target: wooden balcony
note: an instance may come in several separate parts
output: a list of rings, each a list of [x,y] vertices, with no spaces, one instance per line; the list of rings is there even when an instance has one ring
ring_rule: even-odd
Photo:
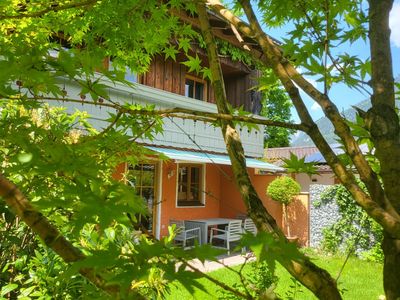
[[[223,140],[220,128],[213,127],[208,123],[201,121],[185,120],[178,118],[164,118],[164,132],[156,135],[154,141],[143,139],[138,141],[151,144],[158,146],[167,146],[181,148],[193,149],[199,151],[209,151],[221,153],[226,153],[225,144]],[[133,88],[120,84],[115,84],[104,79],[103,83],[109,86],[109,94],[111,99],[120,103],[128,103],[145,105],[152,104],[159,108],[172,108],[179,107],[194,110],[208,112],[217,112],[217,108],[215,104],[194,99],[162,90],[140,84],[136,84]],[[246,128],[238,128],[241,136],[246,155],[252,157],[262,157],[263,153],[263,136],[264,126],[260,126],[258,130],[254,130],[250,131]],[[76,109],[87,111],[91,115],[92,123],[96,128],[100,129],[106,126],[104,120],[109,117],[108,113],[112,111],[108,108],[81,103],[68,103],[68,110],[72,112]],[[79,98],[80,88],[72,82],[61,81],[66,86],[68,97]],[[60,107],[66,103],[59,102]],[[89,96],[86,101],[91,101]]]

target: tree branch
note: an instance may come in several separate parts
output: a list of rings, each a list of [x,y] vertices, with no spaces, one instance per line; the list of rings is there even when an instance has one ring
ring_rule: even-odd
[[[19,189],[0,172],[0,198],[2,198],[8,206],[10,210],[29,226],[42,240],[47,246],[54,250],[57,254],[61,256],[65,262],[69,263],[82,260],[86,257],[80,250],[72,245],[43,215],[34,208]],[[112,295],[118,296],[119,292],[119,285],[110,284],[91,268],[83,268],[78,271],[85,277],[99,288]]]
[[[275,238],[287,241],[281,229],[277,226],[276,222],[266,209],[253,186],[246,170],[246,166],[243,147],[239,137],[231,121],[221,121],[221,127],[222,133],[226,144],[226,148],[232,164],[232,168],[235,180],[249,215],[253,220],[260,231],[270,232]],[[294,261],[292,258],[280,259],[279,262],[297,279],[319,297],[327,299],[341,299],[340,294],[332,277],[326,271],[319,268],[306,258]],[[211,75],[211,81],[215,92],[218,111],[225,114],[229,113],[222,72],[215,43],[213,39],[206,9],[204,4],[199,3],[197,7],[202,33],[205,41],[210,65]]]
[[[256,40],[264,51],[263,62],[266,61],[266,66],[271,66],[276,74],[281,80],[285,88],[289,94],[298,112],[303,124],[308,127],[307,133],[313,140],[338,178],[349,190],[358,203],[376,220],[386,229],[397,236],[400,236],[397,230],[400,218],[391,204],[386,197],[375,172],[371,168],[365,159],[358,145],[351,134],[348,126],[339,113],[336,106],[331,102],[329,98],[321,93],[315,88],[283,57],[280,50],[262,30],[248,1],[240,1],[243,6],[247,7],[247,16],[252,28],[235,16],[229,11],[217,0],[208,0],[209,7],[215,12],[229,22],[232,22],[243,34]],[[341,137],[347,152],[355,165],[371,196],[367,195],[356,183],[354,175],[346,169],[327,143],[310,116],[300,97],[297,87],[293,84],[292,80],[306,92],[310,96],[318,102],[323,109],[325,114],[331,121],[334,125],[336,133]]]
[[[70,98],[43,97],[38,98],[28,97],[27,100],[39,101],[49,101],[64,102],[79,103],[83,105],[90,105],[109,108],[113,109],[121,113],[126,113],[132,115],[162,116],[163,117],[177,117],[185,119],[191,119],[212,122],[219,120],[223,120],[261,125],[281,127],[295,130],[306,131],[307,127],[303,124],[290,123],[279,121],[269,120],[256,116],[236,116],[229,113],[226,114],[192,110],[178,107],[170,109],[146,110],[148,109],[129,109],[129,107],[116,103],[86,101]],[[17,98],[12,100],[18,100]]]
[[[235,295],[240,297],[244,299],[253,299],[251,296],[244,294],[239,291],[234,289],[228,285],[212,277],[205,273],[204,273],[197,268],[186,261],[182,260],[180,261],[196,273],[226,290],[234,294]]]
[[[262,62],[268,66],[273,68],[284,85],[292,84],[292,80],[322,107],[325,114],[332,122],[338,135],[343,139],[346,149],[356,166],[363,170],[358,170],[361,176],[368,178],[375,178],[377,177],[367,163],[359,147],[352,136],[349,128],[342,118],[337,108],[330,99],[319,91],[310,83],[282,56],[282,52],[268,36],[262,30],[252,9],[250,4],[246,5],[245,1],[238,1],[249,9],[246,14],[251,25],[248,25],[235,16],[220,3],[219,0],[208,0],[209,7],[215,12],[229,22],[234,24],[242,34],[257,40],[258,43],[263,50],[264,54]],[[301,120],[309,126],[316,126],[307,112],[307,108],[303,104],[298,92],[292,87],[286,88],[292,99],[297,111],[300,115]],[[380,188],[375,185],[377,191]],[[281,69],[278,73],[277,68]]]

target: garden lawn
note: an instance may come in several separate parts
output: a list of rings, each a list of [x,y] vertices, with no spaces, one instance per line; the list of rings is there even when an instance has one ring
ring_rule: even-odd
[[[346,265],[338,282],[338,287],[342,293],[343,299],[352,299],[357,300],[361,299],[368,300],[377,300],[380,295],[383,295],[382,274],[382,264],[364,261],[354,258],[350,258]],[[202,300],[223,298],[221,290],[214,284],[203,278],[197,281],[205,286],[206,291],[202,291],[194,287],[193,293],[188,292],[180,283],[171,285],[171,294],[166,296],[168,300],[177,299],[181,300],[192,299],[197,299]],[[278,264],[276,274],[279,278],[275,292],[284,299],[292,298],[293,299],[316,299],[313,294],[300,285],[295,285],[290,275]],[[344,257],[326,256],[317,256],[313,255],[312,260],[321,267],[329,271],[335,279],[344,261]],[[224,268],[208,274],[229,285],[239,282],[237,275]],[[252,268],[246,266],[246,271]],[[238,267],[233,268],[238,270]]]

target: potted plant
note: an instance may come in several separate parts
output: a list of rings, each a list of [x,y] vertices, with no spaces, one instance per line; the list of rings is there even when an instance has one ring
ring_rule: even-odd
[[[297,236],[291,236],[290,227],[288,220],[287,206],[292,202],[299,193],[301,189],[300,185],[292,178],[288,176],[280,176],[273,180],[268,186],[266,191],[268,196],[273,200],[279,202],[283,204],[283,214],[287,235],[288,240],[297,241]]]

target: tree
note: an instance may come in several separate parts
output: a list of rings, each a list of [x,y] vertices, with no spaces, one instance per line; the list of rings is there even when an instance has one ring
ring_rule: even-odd
[[[299,115],[303,131],[309,135],[341,182],[349,191],[357,202],[384,229],[384,237],[382,245],[385,257],[384,268],[384,286],[387,299],[397,299],[400,295],[400,278],[399,274],[400,252],[400,206],[397,176],[400,168],[399,119],[395,109],[395,97],[388,20],[393,1],[379,1],[371,0],[367,3],[360,1],[346,1],[333,4],[328,1],[261,1],[254,7],[246,0],[238,1],[246,16],[249,24],[243,22],[216,0],[209,0],[209,8],[236,27],[242,36],[256,40],[257,46],[245,45],[251,54],[261,59],[265,66],[269,67],[280,80],[291,99]],[[371,92],[371,108],[367,112],[359,111],[359,124],[350,124],[340,114],[329,92],[332,86],[338,82],[343,82],[351,88],[363,89]],[[336,155],[319,131],[298,90],[303,89],[322,109],[325,115],[332,123],[347,154],[347,159]],[[282,46],[276,44],[263,30],[255,14],[257,7],[263,21],[271,26],[284,24],[291,21],[295,29],[289,33],[289,37]],[[368,38],[370,47],[370,60],[363,61],[355,55],[337,51],[336,46],[350,44],[357,40]],[[318,91],[295,67],[299,65],[306,68],[308,74],[316,74],[324,85],[323,91]],[[374,154],[373,160],[369,154],[364,156],[359,146],[359,142],[367,142]],[[357,183],[353,171],[355,167],[368,192],[364,192]],[[364,80],[369,73],[371,79],[368,83]]]
[[[301,188],[299,184],[292,178],[287,176],[282,176],[273,180],[268,186],[266,192],[271,198],[273,200],[283,204],[284,208],[284,221],[286,226],[288,238],[291,238],[290,228],[288,220],[287,210],[287,206],[294,201],[295,197],[300,193]]]
[[[388,17],[393,1],[370,0],[368,8],[363,1],[341,1],[334,5],[328,1],[259,1],[253,8],[248,0],[240,0],[238,6],[244,11],[249,24],[243,22],[216,0],[207,0],[207,6],[234,28],[242,39],[243,48],[256,60],[271,70],[282,83],[299,115],[301,123],[297,124],[269,120],[265,121],[234,114],[228,109],[214,44],[207,22],[205,9],[201,4],[197,7],[209,52],[212,80],[218,101],[219,114],[207,114],[176,109],[159,111],[127,105],[119,106],[107,97],[106,87],[93,77],[94,70],[102,70],[108,79],[122,81],[126,65],[139,72],[145,69],[154,54],[160,52],[174,58],[179,48],[186,51],[194,34],[188,26],[182,26],[170,11],[182,9],[184,4],[178,1],[161,4],[157,1],[67,1],[59,3],[43,0],[33,5],[24,1],[19,2],[8,0],[1,3],[0,48],[2,54],[0,84],[0,95],[5,100],[15,99],[29,108],[36,107],[45,94],[47,100],[60,100],[81,102],[85,95],[91,95],[94,104],[116,108],[117,113],[110,118],[110,126],[100,133],[91,133],[98,137],[109,137],[107,147],[111,145],[114,125],[131,130],[135,140],[135,134],[143,134],[157,119],[147,123],[148,116],[165,115],[176,115],[220,122],[232,163],[236,181],[249,213],[260,231],[272,232],[275,238],[284,242],[279,247],[283,250],[286,242],[282,233],[261,202],[246,174],[243,150],[233,122],[249,122],[277,126],[304,131],[311,137],[341,182],[351,193],[359,205],[382,226],[384,233],[383,247],[385,256],[384,279],[385,291],[388,299],[399,298],[400,225],[397,175],[400,168],[399,121],[394,108],[394,87],[389,39]],[[12,177],[12,168],[0,179],[0,196],[38,233],[55,251],[66,250],[65,261],[83,260],[85,256],[56,230],[27,200],[24,193],[32,197],[28,178],[36,176],[37,169]],[[339,299],[340,295],[334,281],[327,272],[315,266],[305,256],[279,257],[279,261],[299,280],[320,298]],[[349,125],[340,114],[329,95],[330,88],[338,82],[344,82],[350,87],[372,90],[372,108],[366,112],[360,111],[360,123]],[[319,104],[332,123],[347,152],[347,160],[337,156],[325,141],[308,112],[299,92],[300,87]],[[173,257],[186,263],[187,255],[157,244],[149,250],[147,240],[142,249],[144,267],[138,271],[149,270],[160,261],[166,262],[164,270],[171,272],[175,265],[168,258]],[[277,45],[262,29],[253,11],[258,8],[265,22],[271,25],[279,25],[291,21],[295,28],[283,45]],[[367,37],[367,25],[371,50],[371,62],[363,62],[355,56],[335,51],[334,47]],[[89,261],[85,264],[77,264],[78,270],[100,287],[112,294],[120,295],[122,286],[105,284],[109,274],[95,271]],[[82,183],[76,173],[46,173],[47,178],[56,174],[75,183],[84,184],[85,189],[105,195],[103,191],[96,189],[97,174]],[[81,85],[81,99],[66,95],[59,78],[63,75]],[[308,73],[315,74],[324,85],[324,91],[319,91],[298,72],[295,66],[303,66]],[[18,167],[31,160],[30,149],[25,151],[3,153],[15,156]],[[115,70],[104,70],[101,63],[105,55],[114,57]],[[358,186],[353,174],[354,167],[367,187],[367,194]],[[362,154],[359,141],[367,141],[374,156]],[[14,122],[16,128],[23,130],[27,117]],[[151,260],[147,253],[157,253],[158,260]],[[371,66],[371,85],[365,84]],[[3,130],[5,146],[11,137]],[[44,144],[41,150],[44,158],[49,157]],[[189,3],[185,10],[194,11],[193,3]],[[28,146],[16,137],[19,147]],[[52,49],[58,49],[58,55],[49,55]],[[62,140],[63,147],[76,149]],[[109,249],[96,255],[101,258]],[[363,134],[359,139],[351,133]],[[108,195],[113,196],[112,189],[107,189]],[[8,179],[19,180],[14,184]],[[79,235],[75,233],[75,240],[79,240]]]
[[[190,27],[179,23],[177,18],[169,14],[169,10],[184,9],[180,1],[162,4],[157,1],[142,2],[133,0],[119,1],[68,1],[56,3],[45,0],[35,3],[25,2],[3,1],[1,5],[0,45],[2,56],[0,61],[1,129],[2,172],[0,176],[0,194],[2,207],[11,211],[18,217],[10,222],[6,220],[0,224],[10,228],[21,221],[64,261],[56,266],[62,270],[68,268],[67,276],[80,274],[88,280],[82,286],[86,288],[92,284],[113,297],[142,297],[158,295],[165,286],[164,278],[178,278],[189,288],[196,283],[191,280],[200,275],[242,298],[252,297],[196,270],[188,261],[200,255],[202,259],[214,257],[216,252],[206,249],[183,252],[171,247],[171,240],[156,241],[143,235],[135,245],[124,232],[130,221],[125,212],[144,213],[140,199],[134,199],[132,189],[112,179],[112,169],[124,159],[136,164],[146,151],[133,142],[140,136],[151,138],[152,133],[160,129],[160,115],[185,117],[189,114],[206,121],[232,120],[270,125],[280,122],[256,119],[241,115],[232,116],[230,112],[223,114],[210,114],[189,112],[179,108],[156,111],[152,108],[118,104],[108,97],[107,88],[94,74],[99,70],[109,81],[129,84],[124,79],[126,67],[138,72],[144,71],[155,54],[162,53],[174,59],[178,51],[188,52],[190,41],[196,34]],[[108,124],[101,132],[94,129],[87,120],[84,112],[70,115],[44,104],[53,101],[71,103],[85,103],[114,109],[115,113],[107,120]],[[78,95],[70,95],[63,85],[65,79],[74,82],[81,87]],[[20,261],[13,258],[3,269],[15,275],[15,267]],[[11,283],[1,292],[13,292],[17,287],[32,290],[33,286],[21,287]],[[104,65],[105,56],[113,57],[113,70],[108,70]],[[30,264],[44,255],[35,253],[35,257],[25,256]],[[188,62],[188,67],[197,69],[193,56]],[[176,273],[175,265],[178,261],[184,266]],[[24,274],[30,274],[31,270],[23,267]],[[162,278],[155,282],[154,274]],[[184,270],[187,265],[194,273]],[[189,3],[187,10],[193,10]]]
[[[251,182],[249,175],[246,170],[245,156],[242,144],[238,133],[235,128],[234,120],[226,120],[222,119],[220,124],[222,133],[231,162],[235,182],[238,187],[247,210],[248,214],[255,223],[259,231],[271,233],[277,242],[274,246],[278,252],[284,253],[288,251],[286,238],[274,219],[266,209]],[[298,280],[309,289],[318,297],[324,299],[342,299],[335,282],[328,272],[320,268],[314,264],[305,256],[300,253],[298,249],[295,249],[291,255],[285,254],[275,258],[280,263]],[[208,58],[210,62],[211,80],[215,93],[218,112],[224,114],[229,114],[229,109],[223,79],[221,67],[219,62],[217,49],[208,19],[206,8],[204,4],[200,3],[197,5],[202,33],[207,47]],[[269,247],[261,247],[260,257],[267,256],[266,251]]]
[[[291,122],[291,112],[290,110],[292,106],[290,99],[282,88],[278,86],[276,86],[266,90],[262,108],[261,115],[265,117],[269,120],[285,122]],[[282,127],[272,126],[267,126],[265,130],[265,141],[264,146],[268,148],[285,147],[289,146],[290,140],[290,135],[296,131]]]
[[[133,189],[111,177],[116,167],[122,160],[135,164],[146,152],[134,142],[140,136],[151,137],[161,126],[160,116],[152,108],[133,105],[118,106],[108,96],[107,88],[95,74],[97,70],[113,82],[128,84],[124,79],[126,65],[137,73],[145,70],[155,52],[175,57],[178,47],[169,43],[173,38],[179,41],[179,46],[187,50],[191,29],[177,22],[177,18],[169,15],[169,9],[180,8],[179,2],[162,4],[157,1],[63,1],[57,2],[44,0],[33,3],[26,1],[3,1],[0,5],[0,67],[0,165],[1,240],[7,239],[8,245],[15,243],[13,255],[2,254],[7,260],[2,267],[0,279],[2,296],[6,293],[11,299],[16,296],[15,291],[25,291],[26,296],[36,286],[29,276],[34,271],[46,270],[47,274],[54,274],[50,268],[55,265],[67,279],[53,279],[55,283],[77,283],[71,277],[84,284],[71,288],[76,292],[88,288],[95,289],[94,298],[104,297],[141,299],[158,296],[163,293],[168,278],[180,278],[189,289],[201,272],[192,267],[194,272],[187,271],[190,259],[198,256],[195,251],[188,252],[172,247],[171,239],[156,241],[149,236],[142,235],[134,244],[128,228],[135,213],[147,214],[145,208]],[[63,108],[49,107],[45,102],[83,103],[114,108],[116,113],[110,115],[102,132],[90,126],[86,112],[66,113]],[[64,80],[75,82],[81,87],[77,95],[70,95],[65,88]],[[211,281],[242,297],[246,295],[210,277]],[[46,281],[41,281],[41,296],[55,296],[46,287]],[[28,243],[32,231],[46,247],[37,247],[36,242]],[[113,71],[104,67],[104,57],[113,57]],[[20,224],[24,221],[31,232],[13,237],[12,233],[27,229]],[[203,257],[214,257],[216,252],[209,249],[202,253]],[[181,262],[182,266],[176,273],[176,262]]]

